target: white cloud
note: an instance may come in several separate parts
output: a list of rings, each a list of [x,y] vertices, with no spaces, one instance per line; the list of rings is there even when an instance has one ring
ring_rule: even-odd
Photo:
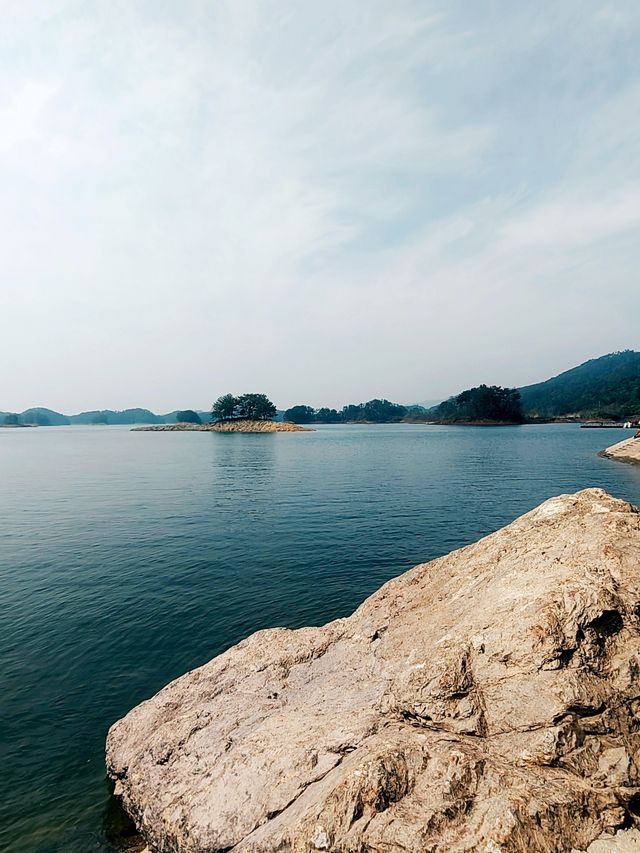
[[[541,251],[558,248],[566,250],[587,246],[620,233],[640,227],[640,185],[616,193],[605,198],[581,200],[572,197],[539,205],[518,219],[507,222],[503,230],[504,239],[510,244],[512,250],[529,249],[534,248]]]
[[[218,390],[263,385],[283,404],[307,400],[335,403],[379,393],[408,400],[443,394],[477,377],[493,381],[508,362],[511,382],[529,377],[532,362],[558,370],[580,358],[587,338],[596,352],[629,344],[638,300],[631,272],[638,260],[631,239],[640,211],[639,64],[629,40],[638,14],[632,4],[579,3],[501,6],[478,13],[467,4],[434,2],[289,4],[239,0],[158,5],[148,0],[105,4],[8,2],[0,35],[0,222],[3,238],[0,254],[0,356],[7,361],[27,338],[38,341],[0,386],[0,410],[41,402],[67,409],[106,405],[205,405]],[[620,305],[603,331],[603,266]],[[251,345],[228,358],[240,336]]]

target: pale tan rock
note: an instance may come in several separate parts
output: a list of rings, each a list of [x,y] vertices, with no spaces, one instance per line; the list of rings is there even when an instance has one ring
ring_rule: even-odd
[[[585,849],[604,833],[632,825],[640,808],[640,512],[596,489],[555,498],[478,543],[415,568],[382,587],[351,616],[320,628],[263,630],[171,684],[113,726],[107,740],[107,764],[123,803],[154,851],[254,853],[306,853],[323,850],[345,853],[563,853]]]
[[[600,454],[607,458],[634,464],[640,464],[640,437],[632,437],[619,442],[609,447]]]
[[[640,832],[636,829],[629,829],[627,830],[620,830],[613,835],[605,834],[588,846],[586,853],[640,853]],[[572,853],[581,853],[581,851],[572,851]]]

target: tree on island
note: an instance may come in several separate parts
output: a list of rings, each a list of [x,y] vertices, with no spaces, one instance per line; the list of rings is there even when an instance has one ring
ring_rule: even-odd
[[[434,414],[438,420],[446,422],[472,422],[476,421],[485,422],[522,423],[524,419],[519,391],[514,388],[507,388],[483,385],[466,390],[460,394],[445,401],[433,410]]]
[[[176,413],[176,423],[182,423],[201,424],[201,419],[197,412],[190,410],[183,410]]]
[[[236,415],[237,399],[235,396],[229,393],[218,398],[212,406],[211,419],[214,420],[224,420],[232,418]]]
[[[4,424],[10,426],[15,426],[20,425],[20,418],[18,414],[14,413],[10,413],[5,416],[4,420]]]
[[[265,420],[275,417],[277,413],[276,407],[265,394],[255,393],[247,393],[236,397],[231,394],[222,395],[213,405],[211,416],[212,420],[227,420],[233,418],[255,420]]]
[[[265,420],[275,417],[277,413],[276,407],[270,399],[265,394],[253,393],[248,393],[240,396],[237,401],[241,417],[249,419]]]

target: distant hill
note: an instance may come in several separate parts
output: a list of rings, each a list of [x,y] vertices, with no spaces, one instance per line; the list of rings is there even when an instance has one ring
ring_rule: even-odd
[[[83,412],[75,415],[66,415],[44,407],[33,407],[17,414],[19,423],[25,425],[52,426],[75,425],[122,425],[175,423],[178,410],[161,415],[156,414],[144,408],[134,408],[122,410],[95,410]],[[0,424],[7,415],[12,413],[0,411]],[[210,412],[198,412],[204,419],[208,420]]]
[[[17,414],[20,424],[27,425],[50,426],[55,426],[68,425],[70,421],[69,417],[60,413],[47,408],[39,407],[32,407],[20,413],[13,413],[0,411],[0,423],[4,422],[5,417],[10,414]]]
[[[140,408],[132,408],[119,411],[113,410],[98,410],[85,412],[68,417],[71,424],[83,424],[87,425],[94,424],[126,425],[135,424],[158,424],[165,423],[163,416],[157,415],[149,410]]]
[[[420,409],[429,410],[439,405],[442,401],[437,398],[433,398],[418,402],[409,406],[410,409]]]
[[[640,414],[640,352],[625,350],[593,359],[546,381],[520,388],[523,410],[527,416],[555,417],[575,414],[583,417],[616,418]]]
[[[26,410],[20,414],[20,421],[25,424],[32,424],[44,426],[56,426],[69,424],[70,422],[68,417],[60,413],[50,409],[41,407],[35,407]]]

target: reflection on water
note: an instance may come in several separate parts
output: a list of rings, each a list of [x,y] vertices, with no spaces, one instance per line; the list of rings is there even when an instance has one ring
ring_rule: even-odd
[[[211,658],[250,632],[267,626],[317,624],[348,613],[387,579],[409,567],[479,538],[554,494],[597,485],[640,504],[640,469],[597,458],[596,451],[611,440],[611,434],[563,426],[480,429],[400,425],[379,427],[334,426],[303,434],[131,433],[126,428],[80,427],[0,431],[0,621],[2,758],[6,792],[0,804],[0,849],[31,852],[111,850],[110,839],[126,837],[127,829],[109,803],[109,787],[104,778],[103,749],[107,726],[171,679]]]

